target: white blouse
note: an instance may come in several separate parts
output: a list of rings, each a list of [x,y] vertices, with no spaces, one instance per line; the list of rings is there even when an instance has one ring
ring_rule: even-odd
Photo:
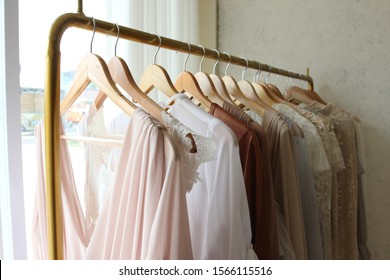
[[[253,250],[251,242],[251,232],[249,210],[239,154],[239,149],[237,139],[233,131],[218,119],[205,112],[194,104],[183,94],[177,94],[166,103],[171,105],[169,112],[186,126],[195,132],[210,139],[208,145],[214,147],[213,159],[200,165],[198,169],[199,179],[187,196],[188,213],[194,259],[257,259],[256,254]]]

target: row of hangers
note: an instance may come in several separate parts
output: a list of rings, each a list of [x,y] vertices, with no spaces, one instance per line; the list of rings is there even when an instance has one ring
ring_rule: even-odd
[[[194,74],[186,70],[187,61],[191,53],[191,45],[187,42],[189,49],[184,64],[184,69],[173,83],[165,69],[156,63],[156,58],[161,46],[161,38],[158,34],[159,46],[153,57],[153,64],[149,65],[143,74],[138,85],[135,81],[125,61],[116,54],[116,48],[120,34],[119,25],[116,24],[118,34],[115,46],[115,56],[111,58],[107,64],[101,57],[91,51],[96,28],[95,21],[93,17],[93,32],[89,53],[82,59],[76,71],[74,80],[68,93],[60,104],[60,112],[61,116],[68,110],[91,82],[95,84],[100,90],[94,102],[94,108],[99,109],[107,97],[128,115],[132,115],[138,104],[159,121],[163,126],[162,114],[163,108],[147,95],[154,87],[169,97],[184,92],[198,105],[208,110],[213,102],[221,106],[224,102],[228,102],[243,109],[250,109],[262,117],[267,109],[273,110],[272,106],[276,103],[285,103],[295,107],[297,102],[309,103],[316,101],[327,104],[316,92],[296,86],[291,86],[282,94],[278,87],[268,82],[269,73],[264,82],[258,81],[261,70],[259,69],[251,82],[245,79],[245,74],[248,67],[248,59],[240,57],[246,61],[247,67],[243,70],[241,80],[237,82],[232,76],[228,75],[227,71],[230,65],[230,60],[222,77],[215,74],[216,67],[219,61],[219,52],[214,49],[218,56],[217,61],[214,65],[212,74],[202,73],[202,66],[205,56],[205,50],[203,45],[204,55],[200,63],[199,72]],[[117,84],[129,95],[130,100],[118,89]],[[223,53],[231,57],[228,53]]]

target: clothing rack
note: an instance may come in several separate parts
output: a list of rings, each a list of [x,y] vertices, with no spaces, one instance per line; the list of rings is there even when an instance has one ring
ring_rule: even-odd
[[[60,67],[61,60],[60,45],[63,33],[70,27],[74,27],[92,31],[94,27],[92,19],[84,15],[83,10],[83,0],[78,0],[78,9],[77,13],[69,13],[59,16],[52,25],[49,36],[49,41],[46,62],[45,99],[45,107],[44,111],[45,115],[44,123],[45,145],[46,197],[48,232],[48,246],[49,250],[48,254],[50,259],[63,259],[63,238],[62,234],[63,230],[62,217],[61,192],[60,165]],[[190,44],[191,55],[205,56],[205,57],[241,66],[276,74],[287,77],[307,81],[310,89],[314,89],[313,80],[308,74],[304,75],[288,71],[274,67],[251,60],[248,61],[242,58],[224,53],[217,54],[214,50]],[[120,38],[181,52],[188,53],[189,47],[188,43],[175,40],[169,38],[163,37],[122,26],[119,26],[120,30]],[[95,19],[95,31],[101,33],[115,37],[119,36],[117,33],[118,28],[116,24]]]

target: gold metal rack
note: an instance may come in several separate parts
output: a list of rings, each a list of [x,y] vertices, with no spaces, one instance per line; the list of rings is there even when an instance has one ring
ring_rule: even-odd
[[[61,60],[60,45],[63,33],[70,27],[74,27],[87,30],[93,30],[92,19],[84,15],[83,10],[83,4],[82,0],[78,0],[78,12],[65,14],[58,17],[51,27],[46,62],[45,99],[45,117],[44,121],[45,129],[45,155],[47,219],[48,229],[48,237],[49,259],[63,259],[63,235],[61,192],[60,167],[60,67]],[[219,52],[219,61],[228,62],[237,65],[276,74],[287,77],[307,81],[310,89],[314,89],[313,80],[309,75],[303,75],[291,72],[254,61],[247,61],[239,57]],[[121,31],[119,36],[124,39],[156,46],[160,46],[160,39],[155,35],[126,27],[120,26]],[[164,37],[161,37],[161,47],[172,50],[187,53],[189,48],[187,43]],[[115,24],[95,19],[96,32],[116,37],[118,28]],[[218,59],[217,53],[210,49],[190,44],[191,55],[197,55],[206,57],[212,59]]]

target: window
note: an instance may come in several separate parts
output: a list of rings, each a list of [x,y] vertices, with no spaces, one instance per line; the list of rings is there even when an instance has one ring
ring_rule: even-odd
[[[41,120],[43,113],[43,103],[45,60],[49,30],[56,17],[64,13],[77,11],[77,1],[61,0],[54,1],[46,0],[21,0],[17,1],[7,0],[0,0],[1,18],[2,24],[0,32],[1,41],[0,52],[1,57],[0,70],[0,131],[5,133],[0,135],[0,153],[8,156],[0,160],[1,197],[0,222],[1,227],[0,238],[0,258],[32,258],[31,233],[31,215],[34,203],[35,183],[35,148],[34,127]],[[168,37],[197,44],[199,35],[198,1],[156,0],[141,1],[99,0],[99,5],[93,0],[84,0],[84,11],[86,15]],[[61,45],[61,94],[65,95],[71,85],[75,69],[83,56],[89,52],[91,32],[71,28],[65,32]],[[141,77],[143,71],[152,61],[155,47],[128,41],[119,40],[117,54],[126,60],[136,81]],[[94,97],[94,88],[91,87],[71,110],[65,116],[68,131],[72,133]],[[182,70],[185,54],[164,50],[160,50],[156,63],[163,65],[174,78]],[[107,60],[114,54],[115,38],[105,36],[101,34],[96,34],[93,45],[93,51]],[[199,58],[191,57],[187,65],[188,70],[197,70]],[[208,47],[215,47],[216,36],[214,32],[213,44],[203,43]],[[13,28],[19,24],[19,35]],[[205,24],[206,28],[210,29],[210,24]],[[19,53],[12,51],[19,48]],[[154,98],[159,98],[156,92]],[[80,148],[75,144],[74,149]],[[199,2],[210,2],[201,0]]]

